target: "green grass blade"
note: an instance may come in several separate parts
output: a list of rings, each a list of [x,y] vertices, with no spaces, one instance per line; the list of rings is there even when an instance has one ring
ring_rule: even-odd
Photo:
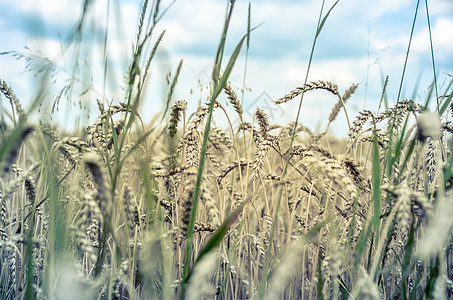
[[[220,72],[223,58],[227,34],[229,25],[235,2],[236,1],[231,1],[231,3],[228,3],[227,6],[228,13],[225,19],[224,26],[222,32],[221,38],[217,49],[214,66],[213,68],[212,79],[214,83],[217,82],[220,76]]]
[[[430,20],[430,16],[428,6],[428,1],[426,0],[425,1],[426,14],[427,18],[428,28],[430,43],[430,48],[432,67],[433,71],[434,83],[434,88],[436,96],[437,103],[437,107],[439,107],[439,98],[437,80],[436,67],[434,55],[434,51],[432,39],[431,25]]]
[[[380,158],[378,144],[377,139],[376,128],[373,133],[373,174],[372,178],[373,190],[373,200],[374,208],[373,221],[373,226],[376,233],[376,239],[380,238],[379,232],[380,214],[381,209],[380,206],[380,197],[381,199],[380,190],[380,181],[381,177],[380,162]]]
[[[194,264],[191,269],[186,275],[183,280],[183,284],[187,284],[189,282],[192,271],[195,267],[202,259],[205,256],[216,249],[216,247],[220,244],[227,233],[230,227],[235,221],[239,215],[242,211],[244,206],[248,201],[246,201],[237,208],[229,215],[227,217],[210,239],[209,239],[204,247],[200,252]]]
[[[165,108],[162,114],[162,120],[164,119],[166,115],[171,104],[175,87],[179,77],[183,62],[183,60],[180,60],[180,61],[177,68],[176,73],[171,83],[169,91],[167,96]]]
[[[225,85],[234,65],[246,36],[243,37],[234,51],[220,80],[218,80],[217,65],[221,62],[226,36],[225,30],[228,28],[229,18],[231,15],[232,9],[231,7],[228,17],[226,21],[226,25],[222,34],[222,39],[219,44],[216,59],[216,63],[214,68],[213,79],[214,86],[210,101],[209,113],[208,113],[201,150],[196,182],[195,186],[187,235],[187,242],[185,254],[184,273],[184,277],[188,276],[190,268],[190,260],[192,252],[192,242],[193,238],[195,221],[200,194],[200,190],[204,167],[211,123],[213,110],[215,101]],[[186,285],[182,285],[182,289],[181,296],[184,296]],[[218,66],[218,72],[220,72],[220,66]]]
[[[245,39],[247,36],[246,34],[240,41],[236,47],[228,63],[224,72],[221,77],[219,82],[215,87],[213,94],[213,98],[216,99],[223,89],[224,88],[230,74],[238,57],[243,44]]]
[[[448,95],[439,111],[439,115],[442,116],[448,108],[448,106],[449,108],[451,101],[452,103],[453,93],[450,93],[450,95]]]
[[[294,124],[289,145],[289,150],[286,158],[285,159],[285,165],[281,176],[282,180],[286,177],[292,152],[296,134],[303,101],[305,93],[303,91],[301,94],[295,121]],[[259,284],[258,295],[261,297],[263,297],[267,280],[269,276],[270,249],[271,249],[275,232],[276,222],[274,222],[272,226],[268,250],[267,250],[266,254],[265,263],[263,274]],[[326,20],[327,20],[327,15],[321,20],[325,1],[323,1],[320,11],[319,15],[318,22],[316,29],[316,33],[313,41],[307,68],[304,81],[304,86],[308,81],[308,75],[309,75],[316,45],[317,39]],[[274,216],[274,219],[277,219],[277,217],[283,193],[283,184],[279,190],[276,209]],[[336,3],[329,10],[328,16],[336,4]]]
[[[403,86],[404,78],[407,66],[408,59],[414,32],[417,17],[419,5],[420,0],[417,0],[417,2],[413,20],[412,25],[411,32],[410,36],[406,53],[405,60],[401,77],[398,93],[397,99],[397,103],[399,102],[401,95]]]
[[[317,38],[320,33],[322,29],[323,28],[326,21],[334,7],[336,6],[339,1],[340,0],[337,0],[331,7],[327,13],[322,20],[317,29],[316,36]]]

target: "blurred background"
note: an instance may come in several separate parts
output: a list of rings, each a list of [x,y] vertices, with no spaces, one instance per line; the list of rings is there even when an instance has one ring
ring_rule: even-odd
[[[47,88],[44,94],[48,98],[34,115],[59,124],[66,129],[83,128],[96,117],[96,100],[115,103],[124,101],[125,83],[124,78],[132,56],[142,1],[134,0],[100,0],[84,1],[62,0],[0,0],[0,53],[0,79],[5,80],[27,108],[44,84]],[[390,76],[386,94],[389,105],[396,102],[417,2],[413,0],[378,0],[374,1],[340,0],[331,13],[318,39],[308,81],[326,80],[337,84],[341,94],[354,82],[360,86],[346,105],[352,122],[358,111],[365,108],[377,111],[385,77]],[[273,122],[290,122],[295,120],[299,97],[279,107],[272,103],[303,83],[322,4],[320,0],[294,1],[236,1],[229,30],[225,62],[247,30],[249,2],[251,7],[251,27],[262,24],[251,33],[247,65],[245,44],[229,80],[251,119],[257,106],[263,108]],[[207,100],[211,71],[223,24],[227,0],[193,0],[189,1],[161,1],[162,18],[153,33],[151,47],[162,31],[166,31],[152,66],[146,94],[141,107],[141,115],[147,122],[162,111],[169,88],[169,82],[182,58],[183,63],[173,99],[187,100],[189,112],[193,112],[200,103]],[[401,97],[424,103],[434,78],[432,58],[425,0],[420,2]],[[428,4],[438,88],[441,95],[453,77],[453,2],[449,0],[431,0]],[[327,117],[337,99],[326,91],[314,91],[305,95],[300,122],[314,130],[324,131],[327,122]],[[349,130],[342,112],[330,129],[336,136],[345,136]],[[83,35],[75,38],[76,24],[82,24]],[[335,1],[325,1],[323,13],[327,12]],[[11,109],[4,98],[0,103],[0,109]],[[50,75],[44,83],[40,77],[47,70]],[[85,3],[85,19],[80,20]],[[219,126],[225,121],[215,119]],[[77,88],[68,88],[71,82]]]

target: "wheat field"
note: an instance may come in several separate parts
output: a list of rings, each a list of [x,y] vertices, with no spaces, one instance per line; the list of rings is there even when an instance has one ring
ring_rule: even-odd
[[[123,101],[107,103],[97,100],[97,120],[79,132],[61,131],[57,125],[32,120],[7,82],[7,74],[0,80],[1,102],[10,109],[1,112],[0,145],[0,299],[407,299],[448,299],[453,297],[452,215],[453,211],[452,102],[452,82],[441,92],[434,109],[430,104],[433,89],[424,103],[410,99],[400,99],[393,105],[384,106],[387,81],[383,88],[380,106],[361,111],[357,116],[348,114],[345,104],[355,94],[357,83],[342,92],[334,82],[322,80],[304,83],[280,98],[273,105],[302,100],[305,93],[319,89],[328,92],[336,104],[325,118],[329,125],[315,133],[296,119],[285,124],[272,124],[265,110],[259,109],[249,118],[228,78],[238,55],[253,30],[250,26],[227,61],[222,61],[228,23],[227,17],[214,64],[209,98],[194,111],[188,111],[186,100],[172,100],[181,64],[172,80],[167,98],[168,110],[146,125],[139,112],[147,75],[163,34],[156,37],[142,25],[149,16],[153,25],[159,21],[159,2],[145,3],[140,19],[135,50],[125,78]],[[339,114],[345,114],[350,126],[347,138],[337,138],[328,133]],[[226,128],[213,126],[213,114],[225,120]],[[320,21],[314,43],[331,10]],[[231,15],[234,4],[231,0],[227,16]],[[228,112],[226,106],[234,107],[234,115]]]

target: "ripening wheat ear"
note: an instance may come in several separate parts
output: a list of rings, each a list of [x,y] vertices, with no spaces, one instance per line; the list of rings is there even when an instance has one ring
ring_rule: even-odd
[[[83,156],[86,166],[92,175],[94,181],[96,186],[98,200],[98,204],[104,217],[108,220],[109,219],[111,209],[110,192],[106,185],[106,178],[105,173],[103,168],[103,164],[100,156],[92,152],[88,152]]]
[[[125,186],[124,195],[123,197],[126,210],[127,223],[131,231],[133,230],[135,226],[139,226],[140,224],[140,215],[137,203],[136,202],[135,196],[128,183]]]
[[[414,102],[413,100],[407,100],[407,99],[397,103],[396,105],[390,108],[377,116],[373,121],[373,123],[380,122],[384,120],[388,120],[386,133],[389,134],[391,129],[394,131],[399,130],[404,118],[408,112],[412,111],[414,112],[421,113],[423,109],[423,106]]]
[[[2,229],[6,227],[7,223],[7,210],[5,202],[3,196],[2,191],[0,191],[0,228]],[[2,233],[0,231],[0,241],[4,240],[3,239]]]
[[[256,109],[256,117],[260,126],[260,130],[257,134],[257,149],[252,166],[252,172],[251,179],[254,180],[260,177],[262,168],[264,164],[264,161],[272,145],[272,137],[268,134],[269,128],[269,123],[268,119],[266,115],[262,109]]]
[[[433,192],[435,190],[436,184],[437,171],[442,162],[441,147],[439,141],[428,138],[426,147],[425,162],[426,175],[425,177],[429,192]]]
[[[193,191],[194,185],[192,180],[192,184],[190,186],[186,186],[188,191],[184,197],[183,201],[182,202],[181,225],[182,235],[186,237],[189,226],[191,210],[192,206],[193,195]]]
[[[51,148],[56,148],[72,167],[75,167],[77,164],[81,155],[69,147],[67,144],[63,143],[55,131],[51,129],[47,128],[41,128],[41,132],[46,136],[50,137],[54,142]]]
[[[19,121],[24,121],[26,118],[26,114],[19,100],[11,88],[9,87],[8,86],[6,82],[0,79],[0,90],[4,95],[6,98],[10,100],[10,102],[12,109],[13,114],[14,122],[16,121],[14,117],[14,109],[14,105],[19,118]]]
[[[349,152],[354,146],[365,124],[369,119],[374,117],[373,113],[368,110],[364,110],[360,112],[358,117],[354,121],[352,126],[349,131],[347,139],[346,152]]]
[[[112,138],[112,130],[116,130],[117,135],[121,131],[124,125],[123,121],[118,121],[114,124],[113,129],[109,125],[108,128],[109,132],[105,132],[105,127],[111,119],[113,115],[120,113],[131,112],[131,108],[125,103],[119,103],[121,104],[111,106],[107,109],[103,110],[101,114],[93,124],[87,128],[86,133],[86,141],[90,147],[102,147],[108,149],[113,145]],[[138,114],[136,115],[140,118]]]
[[[250,165],[251,163],[245,160],[242,159],[238,161],[233,161],[231,162],[222,169],[217,177],[217,183],[220,185],[223,179],[232,171],[236,168],[238,168],[240,172],[242,168]]]
[[[208,114],[209,112],[209,104],[204,105],[199,107],[195,113],[193,118],[189,124],[187,131],[184,138],[184,142],[186,143],[186,161],[189,166],[197,166],[198,164],[201,137],[199,131],[198,133],[198,128]],[[214,104],[214,108],[218,108],[220,104],[216,101]]]
[[[216,151],[227,153],[229,149],[231,149],[233,145],[233,141],[226,135],[224,131],[217,127],[211,127],[210,132],[209,138],[209,142],[210,142],[207,146],[215,148]]]
[[[307,83],[304,86],[298,87],[283,97],[275,101],[276,104],[280,104],[285,103],[291,100],[299,95],[303,92],[304,92],[316,89],[323,89],[328,91],[337,96],[341,99],[341,95],[339,93],[337,85],[327,81],[323,81],[319,80],[321,81]]]
[[[187,108],[187,102],[183,100],[178,100],[172,107],[170,115],[169,127],[168,128],[170,136],[173,137],[176,135],[177,131],[178,123],[180,119],[181,115]]]
[[[25,186],[27,197],[31,206],[33,206],[36,199],[36,186],[33,177],[29,176],[25,179],[24,187]]]
[[[362,174],[360,167],[352,158],[348,156],[343,156],[340,160],[342,164],[345,168],[348,173],[351,177],[356,185],[363,191],[368,194],[372,193],[371,192],[371,183],[365,179],[365,178]]]
[[[80,250],[82,255],[86,255],[86,257],[92,261],[95,261],[97,257],[96,252],[95,246],[98,241],[100,230],[101,225],[103,221],[102,214],[96,201],[96,192],[89,192],[84,195],[83,199],[83,203],[81,208],[79,217],[77,221],[77,227],[73,226],[71,229],[74,235],[76,245]]]
[[[342,187],[347,193],[345,200],[348,201],[345,205],[350,205],[354,199],[356,199],[358,195],[358,190],[356,186],[352,180],[347,174],[344,167],[339,164],[336,160],[327,157],[321,156],[311,155],[307,155],[304,159],[304,161],[312,165],[324,175],[328,180],[334,182],[338,187]]]
[[[347,90],[345,92],[339,99],[333,108],[328,118],[329,122],[327,126],[327,130],[329,128],[330,124],[331,123],[336,119],[342,107],[344,109],[349,128],[350,128],[350,124],[348,115],[346,109],[345,105],[352,95],[356,90],[358,86],[358,84],[352,84],[350,88]]]
[[[11,134],[6,140],[7,142],[3,143],[0,147],[1,152],[0,153],[0,170],[8,171],[9,167],[14,164],[20,148],[25,140],[29,134],[35,130],[33,126],[18,126]]]
[[[224,86],[224,91],[230,101],[230,102],[241,119],[242,121],[243,110],[242,106],[240,102],[237,97],[236,93],[235,92],[229,83],[226,83],[225,88]]]

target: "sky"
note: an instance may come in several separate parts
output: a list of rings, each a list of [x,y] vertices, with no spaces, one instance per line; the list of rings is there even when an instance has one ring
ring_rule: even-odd
[[[0,0],[0,8],[3,12],[0,17],[0,52],[10,52],[0,55],[0,79],[6,81],[26,107],[31,105],[34,96],[43,84],[36,74],[42,65],[39,61],[53,61],[57,71],[48,80],[50,100],[34,114],[60,124],[62,128],[85,126],[95,118],[96,99],[112,102],[124,101],[124,77],[134,45],[142,0],[93,0],[84,23],[84,38],[77,49],[81,51],[74,62],[74,44],[68,45],[69,39],[81,14],[82,2],[71,0]],[[396,103],[417,0],[340,0],[331,12],[318,37],[308,78],[309,81],[325,80],[337,84],[341,94],[354,82],[360,86],[346,105],[350,123],[363,108],[378,111],[385,76],[389,76],[387,95],[389,105]],[[246,48],[243,47],[230,78],[231,84],[243,102],[247,120],[251,121],[256,107],[264,108],[272,123],[287,123],[295,120],[299,103],[299,97],[279,107],[272,102],[303,84],[322,4],[322,0],[246,1],[238,0],[235,5],[227,38],[225,57],[226,62],[237,44],[246,32],[249,2],[251,7],[251,27],[261,25],[251,33],[247,65],[245,69]],[[175,100],[187,100],[189,113],[194,112],[199,103],[207,100],[211,72],[224,20],[227,1],[221,0],[162,1],[161,10],[168,8],[152,34],[150,48],[164,29],[165,33],[152,66],[146,95],[140,113],[147,122],[163,111],[163,102],[169,90],[168,78],[174,77],[179,61],[184,60],[174,95]],[[401,96],[423,104],[434,78],[425,1],[420,1]],[[428,4],[433,49],[439,93],[443,93],[453,75],[453,0],[430,0]],[[323,131],[327,123],[327,116],[338,99],[324,90],[305,94],[299,121],[313,130]],[[82,87],[93,86],[84,96],[60,97],[57,113],[49,113],[59,92],[74,74],[74,63],[78,64],[80,70],[75,77]],[[345,115],[343,111],[331,126],[331,132],[338,136],[346,136],[348,129]],[[223,95],[219,99],[227,108],[229,116],[235,114]],[[226,124],[224,115],[215,114],[215,122],[220,125]],[[10,109],[7,99],[0,97],[0,109]],[[335,1],[325,1],[323,13],[327,12]],[[79,107],[91,107],[91,114],[81,113]],[[108,57],[108,70],[104,73],[103,57]],[[106,27],[108,47],[103,49]],[[17,59],[19,54],[35,59]],[[243,97],[241,92],[244,82],[246,87]]]

